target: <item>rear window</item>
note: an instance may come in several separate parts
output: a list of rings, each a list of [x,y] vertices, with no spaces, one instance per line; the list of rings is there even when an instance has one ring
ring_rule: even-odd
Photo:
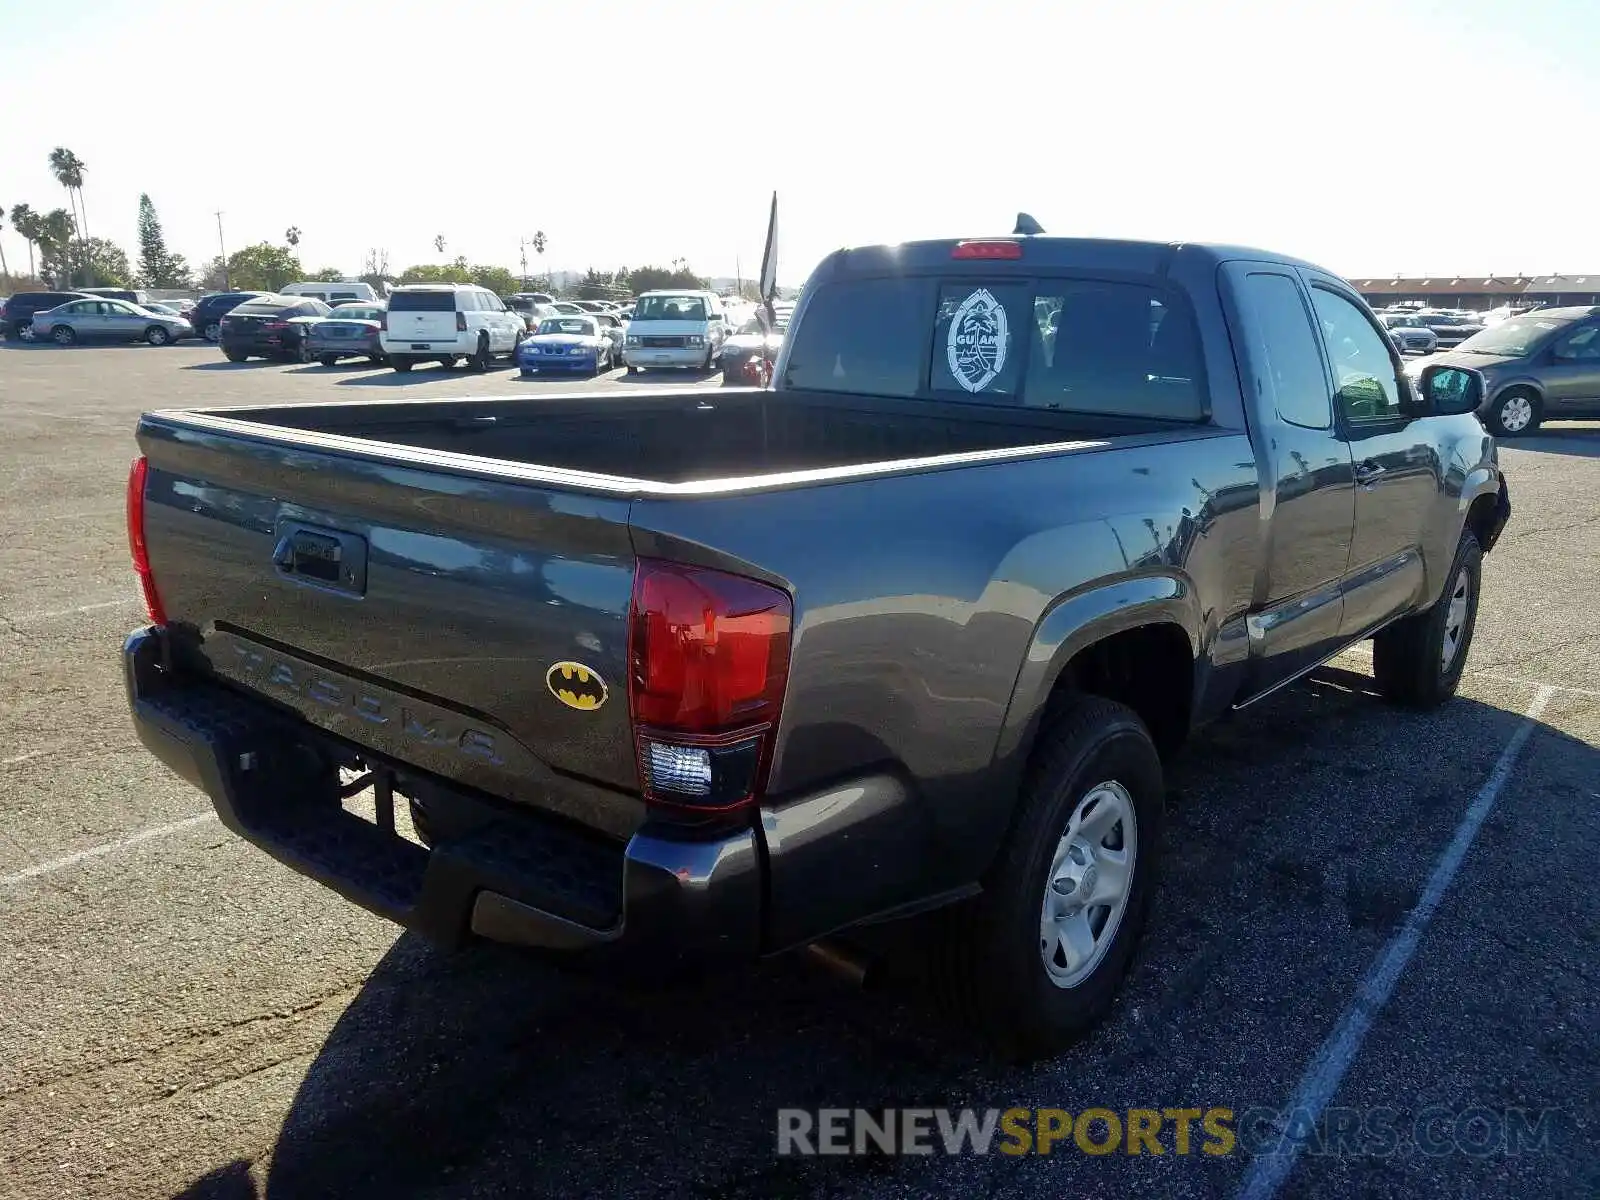
[[[230,311],[242,315],[274,315],[292,306],[280,300],[253,300],[244,302]]]
[[[456,294],[449,291],[435,291],[415,292],[397,291],[391,295],[388,309],[392,312],[455,312],[457,308]]]
[[[1011,281],[947,280],[912,277],[850,280],[826,284],[811,303],[792,341],[786,372],[786,386],[817,391],[885,394],[900,397],[1178,420],[1201,420],[1206,412],[1199,342],[1190,313],[1168,293],[1146,284],[1064,279]]]

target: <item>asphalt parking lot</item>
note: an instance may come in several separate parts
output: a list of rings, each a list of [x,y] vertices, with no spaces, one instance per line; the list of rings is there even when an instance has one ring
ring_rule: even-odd
[[[1434,714],[1401,713],[1375,700],[1362,653],[1344,655],[1304,684],[1201,735],[1173,775],[1166,864],[1143,954],[1108,1025],[1068,1055],[1024,1070],[999,1064],[939,1023],[904,988],[862,989],[800,957],[652,994],[624,994],[490,946],[447,958],[245,847],[207,816],[208,803],[141,752],[125,714],[117,646],[138,618],[122,516],[136,414],[150,407],[631,387],[620,373],[586,383],[526,383],[505,367],[487,374],[224,362],[214,347],[62,349],[0,345],[0,1041],[0,1194],[11,1200],[72,1195],[255,1197],[378,1195],[812,1196],[1594,1196],[1600,1187],[1600,898],[1592,863],[1600,835],[1600,635],[1592,619],[1600,559],[1600,424],[1558,424],[1502,450],[1515,504],[1512,524],[1486,565],[1483,605],[1461,698]],[[1225,1154],[1087,1154],[1065,1142],[1048,1156],[778,1157],[778,1108],[1013,1107],[1286,1110],[1310,1101],[1367,1115],[1384,1110],[1404,1135],[1389,1152],[1321,1153],[1314,1141],[1293,1161]],[[1514,1153],[1473,1129],[1506,1128],[1514,1109],[1544,1132]],[[1468,1130],[1448,1145],[1414,1143],[1419,1116],[1433,1131]]]

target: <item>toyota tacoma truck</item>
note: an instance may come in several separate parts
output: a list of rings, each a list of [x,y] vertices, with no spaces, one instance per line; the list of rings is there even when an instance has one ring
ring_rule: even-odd
[[[206,792],[227,827],[288,866],[445,947],[481,937],[603,967],[755,958],[905,918],[936,928],[932,990],[1016,1056],[1051,1054],[1104,1015],[1132,955],[1159,870],[1164,762],[1197,727],[1281,689],[1353,643],[1372,638],[1375,686],[1400,705],[1437,706],[1456,691],[1473,635],[1482,564],[1510,514],[1494,444],[1475,416],[1483,378],[1462,366],[1432,366],[1410,381],[1384,329],[1344,281],[1307,263],[1250,249],[1018,235],[838,250],[811,275],[767,389],[725,389],[149,411],[140,420],[127,500],[132,555],[150,620],[124,644],[127,689],[139,737],[162,762]]]

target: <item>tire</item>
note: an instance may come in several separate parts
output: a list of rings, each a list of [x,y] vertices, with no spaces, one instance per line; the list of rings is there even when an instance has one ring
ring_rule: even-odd
[[[210,342],[215,343],[220,340],[220,322],[216,321],[209,321],[204,326],[202,332],[204,339]]]
[[[78,340],[75,330],[66,325],[57,325],[52,329],[51,336],[55,343],[62,346],[70,346]]]
[[[336,365],[339,360],[339,356],[332,354],[321,354],[318,360],[323,367],[332,367]]]
[[[374,366],[380,366],[387,365],[388,359],[383,353],[375,353],[367,356],[369,363]]]
[[[224,354],[227,360],[234,363],[241,363],[247,361],[249,355],[235,350],[225,349]]]
[[[172,339],[168,331],[163,326],[150,326],[144,334],[144,339],[150,346],[164,346],[170,343]]]
[[[1139,716],[1123,705],[1092,696],[1076,696],[1046,720],[1023,783],[1011,829],[976,898],[946,911],[930,965],[932,990],[948,1012],[975,1029],[1009,1057],[1026,1060],[1056,1055],[1092,1028],[1108,1011],[1136,949],[1157,875],[1164,804],[1163,773],[1157,750]],[[1074,964],[1057,929],[1083,932],[1086,952]],[[1072,897],[1103,896],[1116,892],[1111,902],[1073,905]],[[1046,906],[1061,915],[1061,926],[1046,925]]]
[[[630,375],[639,374],[640,368],[630,363],[626,364],[626,365],[626,374]]]
[[[402,373],[410,372],[413,368],[415,364],[414,360],[408,357],[400,355],[394,355],[389,357],[389,364],[394,371]]]
[[[518,375],[523,379],[530,379],[534,377],[534,372],[527,368],[521,368]]]
[[[1373,674],[1380,693],[1391,702],[1409,708],[1430,709],[1442,704],[1456,694],[1473,637],[1481,587],[1482,552],[1474,532],[1464,529],[1441,598],[1429,609],[1398,621],[1381,630],[1373,639]]]
[[[32,324],[31,319],[18,321],[13,324],[9,332],[9,336],[21,342],[31,343],[37,340],[33,330]]]
[[[467,358],[468,369],[476,373],[481,373],[487,371],[492,357],[488,335],[484,333],[480,333],[475,352]]]
[[[437,360],[439,364],[446,371],[453,370],[456,365],[458,360],[458,356],[448,356]]]
[[[1496,437],[1515,437],[1530,434],[1537,430],[1542,420],[1542,404],[1537,393],[1530,388],[1514,387],[1507,390],[1496,398],[1485,416],[1485,423]]]
[[[299,363],[307,363],[311,362],[313,357],[307,344],[302,340],[291,353],[292,361]]]
[[[716,351],[716,347],[708,347],[704,361],[700,368],[703,373],[710,373],[713,368],[713,364]]]

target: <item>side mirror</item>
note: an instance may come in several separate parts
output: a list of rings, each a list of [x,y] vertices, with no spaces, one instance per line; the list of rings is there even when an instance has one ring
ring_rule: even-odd
[[[1484,378],[1479,372],[1451,366],[1437,365],[1427,367],[1419,374],[1418,389],[1423,404],[1428,413],[1434,415],[1459,415],[1476,411],[1484,399]]]

